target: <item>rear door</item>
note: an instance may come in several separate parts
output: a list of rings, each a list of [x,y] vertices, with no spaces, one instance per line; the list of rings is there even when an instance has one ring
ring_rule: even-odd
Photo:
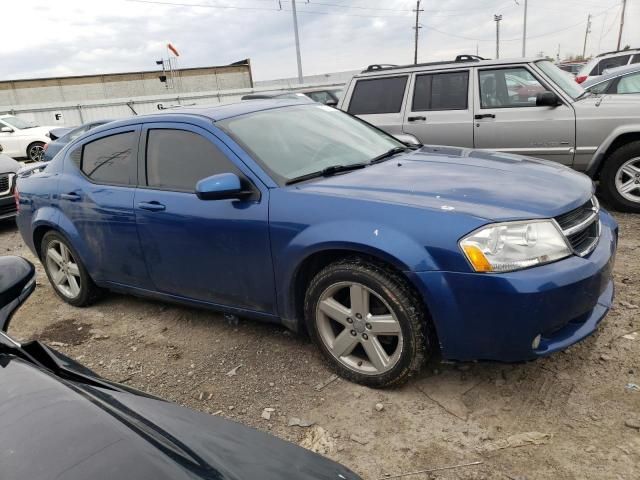
[[[347,112],[360,118],[382,129],[391,134],[402,134],[404,117],[403,110],[409,82],[409,74],[403,74],[372,78],[360,78],[355,81]]]
[[[573,163],[575,144],[575,116],[573,108],[567,102],[555,107],[536,106],[536,94],[552,89],[538,78],[525,66],[477,68],[476,91],[474,98],[474,146],[478,148],[532,156],[555,161],[568,165]]]
[[[149,272],[156,289],[164,293],[217,304],[243,308],[270,314],[275,312],[275,293],[268,224],[268,191],[227,146],[211,133],[197,126],[185,123],[147,123],[143,129],[140,154],[144,161],[144,172],[135,199],[135,207],[139,234]],[[196,183],[202,179],[219,173],[235,173],[255,194],[248,199],[202,200],[194,194]]]
[[[413,76],[409,92],[403,125],[403,131],[416,137],[424,144],[451,145],[465,147],[473,147],[473,114],[471,81],[469,69],[433,73],[418,73]]]

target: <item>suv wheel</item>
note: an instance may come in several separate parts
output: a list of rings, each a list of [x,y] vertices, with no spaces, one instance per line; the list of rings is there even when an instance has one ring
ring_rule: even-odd
[[[305,302],[305,317],[310,335],[325,356],[341,376],[355,382],[372,387],[384,387],[402,383],[421,368],[430,350],[429,338],[426,332],[426,319],[422,302],[409,286],[406,280],[396,273],[374,264],[356,258],[336,262],[321,270],[313,279],[307,291]]]
[[[616,210],[624,212],[632,212],[636,213],[640,212],[640,141],[634,141],[617,149],[614,153],[607,158],[601,176],[601,185],[603,188],[603,194]]]
[[[84,266],[75,252],[64,238],[56,232],[49,232],[44,237],[41,244],[41,256],[47,276],[57,295],[72,306],[82,307],[90,305],[98,296],[100,291],[89,276]]]
[[[35,162],[41,160],[44,154],[44,142],[34,142],[28,146],[27,151],[27,155],[30,160]]]

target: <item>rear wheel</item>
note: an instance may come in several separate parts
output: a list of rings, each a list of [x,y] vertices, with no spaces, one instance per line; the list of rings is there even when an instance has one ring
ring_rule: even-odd
[[[32,161],[41,161],[44,154],[44,142],[34,142],[28,146],[27,151],[27,157]]]
[[[89,276],[78,256],[68,243],[66,239],[56,232],[51,231],[44,235],[41,245],[41,256],[46,273],[57,295],[66,302],[74,306],[81,307],[88,306],[98,298],[100,291]]]
[[[315,276],[307,291],[305,302],[305,317],[310,335],[328,360],[341,376],[357,383],[373,387],[385,387],[402,383],[419,370],[431,349],[426,329],[426,317],[422,303],[403,277],[392,271],[373,263],[355,258],[337,262],[326,267]]]
[[[640,212],[640,141],[635,141],[620,147],[607,158],[600,178],[603,194],[608,201],[616,210],[624,212],[632,212],[636,213]]]

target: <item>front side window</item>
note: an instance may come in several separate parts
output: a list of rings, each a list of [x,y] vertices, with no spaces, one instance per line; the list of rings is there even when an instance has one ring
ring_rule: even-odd
[[[137,146],[138,132],[125,132],[98,139],[83,146],[82,153],[81,169],[86,176],[96,183],[119,185],[135,185],[137,177]]]
[[[378,156],[392,149],[406,146],[391,136],[358,119],[336,109],[322,105],[308,104],[259,111],[215,122],[254,158],[274,180],[282,184],[297,177],[319,171],[331,166],[346,166],[366,163]]]
[[[640,93],[640,72],[635,73],[627,75],[622,77],[619,81],[617,87],[617,93],[621,94]]]
[[[227,157],[209,140],[198,134],[189,131],[168,129],[151,129],[148,133],[146,152],[146,167],[147,183],[149,187],[194,193],[197,182],[210,176],[221,173],[240,173]]]
[[[481,104],[482,108],[498,108],[529,107],[536,106],[536,97],[538,93],[545,91],[545,89],[527,69],[520,67],[510,68],[490,70],[480,70],[479,77]]]
[[[600,94],[605,93],[608,89],[612,82],[612,80],[608,80],[597,84],[590,88],[588,88],[588,91],[595,94]]]
[[[415,82],[412,111],[453,110],[466,110],[468,102],[468,71],[458,72],[417,75]]]
[[[354,89],[349,107],[348,112],[354,115],[398,113],[401,111],[403,99],[408,77],[406,76],[392,77],[370,79],[362,79],[357,81]]]

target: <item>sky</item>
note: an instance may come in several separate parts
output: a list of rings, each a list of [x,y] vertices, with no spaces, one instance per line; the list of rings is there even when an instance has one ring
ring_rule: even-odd
[[[180,53],[179,66],[184,67],[222,65],[246,58],[251,58],[254,80],[264,80],[297,76],[291,5],[291,0],[20,0],[0,0],[2,7],[2,29],[3,45],[0,51],[0,80],[148,70],[156,69],[155,61],[167,55],[166,43],[171,42]],[[359,69],[373,63],[412,64],[416,0],[297,0],[303,73],[307,75]],[[478,54],[495,59],[496,50],[494,14],[502,14],[500,58],[521,57],[524,0],[422,0],[418,61],[446,60],[462,53]],[[586,51],[588,55],[616,49],[622,0],[528,0],[527,56],[549,55],[555,58],[559,47],[561,57],[582,52],[588,13],[593,15]],[[640,0],[628,0],[622,44],[640,48]]]

